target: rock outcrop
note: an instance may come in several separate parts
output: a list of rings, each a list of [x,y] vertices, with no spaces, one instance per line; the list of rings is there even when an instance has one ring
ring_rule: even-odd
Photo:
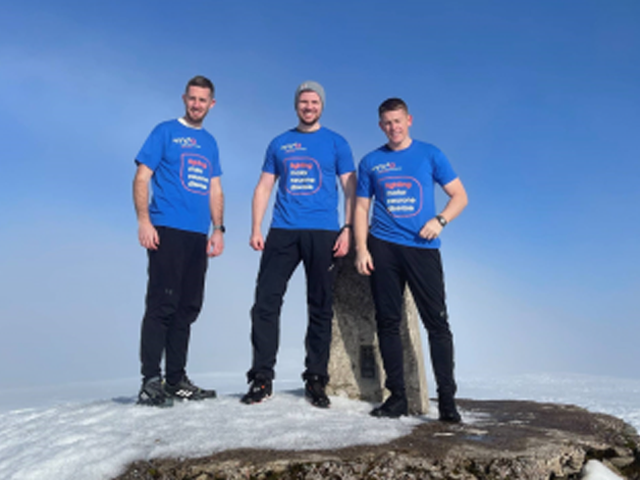
[[[580,479],[582,467],[591,459],[600,460],[613,471],[630,480],[640,479],[640,440],[634,428],[613,416],[591,413],[576,406],[519,401],[487,401],[459,400],[466,422],[456,425],[427,420],[410,434],[383,445],[359,446],[329,451],[238,450],[219,452],[205,458],[189,459],[158,459],[133,463],[117,480],[133,480],[294,479],[431,479],[490,480],[496,479],[523,480]]]

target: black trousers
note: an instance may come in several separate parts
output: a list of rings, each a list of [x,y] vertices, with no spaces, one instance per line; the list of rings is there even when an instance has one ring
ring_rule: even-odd
[[[321,230],[290,230],[273,228],[268,234],[262,254],[255,292],[255,302],[251,310],[252,329],[251,336],[253,351],[252,367],[247,374],[249,382],[257,376],[273,380],[279,342],[281,309],[288,282],[299,263],[303,263],[306,276],[307,292],[308,323],[305,341],[306,353],[304,378],[313,375],[318,375],[328,380],[327,368],[329,359],[332,324],[333,283],[334,279],[333,248],[338,232]]]
[[[453,398],[456,390],[454,375],[453,340],[449,324],[445,301],[445,292],[440,252],[436,249],[425,249],[409,247],[384,241],[370,235],[368,239],[368,248],[373,259],[374,269],[371,278],[372,293],[376,310],[376,317],[378,336],[383,363],[387,377],[386,386],[391,392],[403,393],[405,388],[403,364],[403,350],[400,333],[404,289],[407,283],[413,296],[422,321],[427,331],[431,358],[439,397],[444,398]]]
[[[157,227],[160,243],[157,250],[148,250],[148,282],[146,298],[146,311],[142,322],[140,355],[142,376],[146,379],[156,376],[161,376],[161,361],[165,354],[165,379],[175,385],[185,373],[191,325],[197,318],[202,306],[206,271],[208,262],[206,251],[207,237],[203,234],[179,230],[167,227]]]

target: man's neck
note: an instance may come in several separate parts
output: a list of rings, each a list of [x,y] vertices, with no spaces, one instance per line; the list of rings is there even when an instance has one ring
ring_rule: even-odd
[[[390,150],[394,151],[398,151],[403,150],[409,147],[412,143],[412,139],[410,137],[406,137],[400,144],[395,144],[387,143],[387,146]]]
[[[295,128],[299,131],[305,133],[311,133],[316,131],[320,129],[321,127],[320,123],[316,122],[310,125],[299,122],[297,127]]]
[[[185,126],[196,129],[201,129],[202,127],[202,122],[196,123],[194,123],[190,122],[186,116],[182,116],[184,117],[178,118],[179,122]]]

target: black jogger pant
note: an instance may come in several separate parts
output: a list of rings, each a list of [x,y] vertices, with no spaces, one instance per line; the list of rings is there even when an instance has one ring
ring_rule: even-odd
[[[178,383],[185,373],[191,325],[197,318],[203,303],[205,276],[208,260],[206,250],[207,238],[204,234],[179,230],[167,227],[157,227],[160,240],[158,250],[148,250],[148,282],[146,300],[146,311],[142,322],[140,355],[142,364],[141,371],[144,380],[161,375],[161,363],[163,352],[165,356],[165,379],[172,384]]]
[[[267,237],[262,255],[256,283],[255,302],[251,310],[252,329],[251,336],[253,355],[252,367],[247,374],[249,382],[257,376],[273,379],[279,342],[280,322],[280,312],[288,282],[299,263],[303,263],[306,276],[307,292],[308,323],[305,341],[306,353],[304,378],[311,375],[318,375],[328,380],[327,368],[329,359],[332,323],[332,311],[334,270],[333,265],[333,248],[338,232],[322,230],[292,230],[272,228]]]
[[[371,276],[372,293],[376,311],[376,318],[380,348],[387,379],[386,386],[391,392],[403,393],[405,388],[403,365],[403,349],[400,334],[404,288],[408,284],[428,335],[431,359],[439,397],[444,398],[453,398],[456,390],[454,370],[453,339],[449,324],[445,301],[445,292],[440,252],[436,249],[426,249],[410,247],[384,241],[370,235],[368,239],[368,247],[373,260],[374,270]]]

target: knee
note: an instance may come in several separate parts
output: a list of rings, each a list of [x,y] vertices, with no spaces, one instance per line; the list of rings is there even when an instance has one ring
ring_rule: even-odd
[[[313,299],[309,298],[307,301],[307,308],[310,320],[318,322],[330,322],[333,316],[332,298],[329,297],[324,299]]]
[[[145,317],[156,319],[160,319],[163,321],[169,321],[178,309],[178,295],[171,289],[168,288],[154,295],[149,295],[147,298],[147,305]]]
[[[449,318],[446,309],[436,310],[428,312],[423,318],[423,322],[426,329],[430,335],[451,335],[448,319]]]
[[[263,312],[278,310],[281,308],[284,298],[285,291],[279,289],[265,288],[257,288],[255,294],[254,306],[252,310]]]
[[[194,323],[197,319],[201,311],[201,306],[190,305],[190,306],[186,308],[182,311],[184,318],[184,322],[190,324]]]
[[[250,309],[250,315],[253,323],[271,323],[275,321],[279,318],[280,311],[282,302],[258,302]]]

